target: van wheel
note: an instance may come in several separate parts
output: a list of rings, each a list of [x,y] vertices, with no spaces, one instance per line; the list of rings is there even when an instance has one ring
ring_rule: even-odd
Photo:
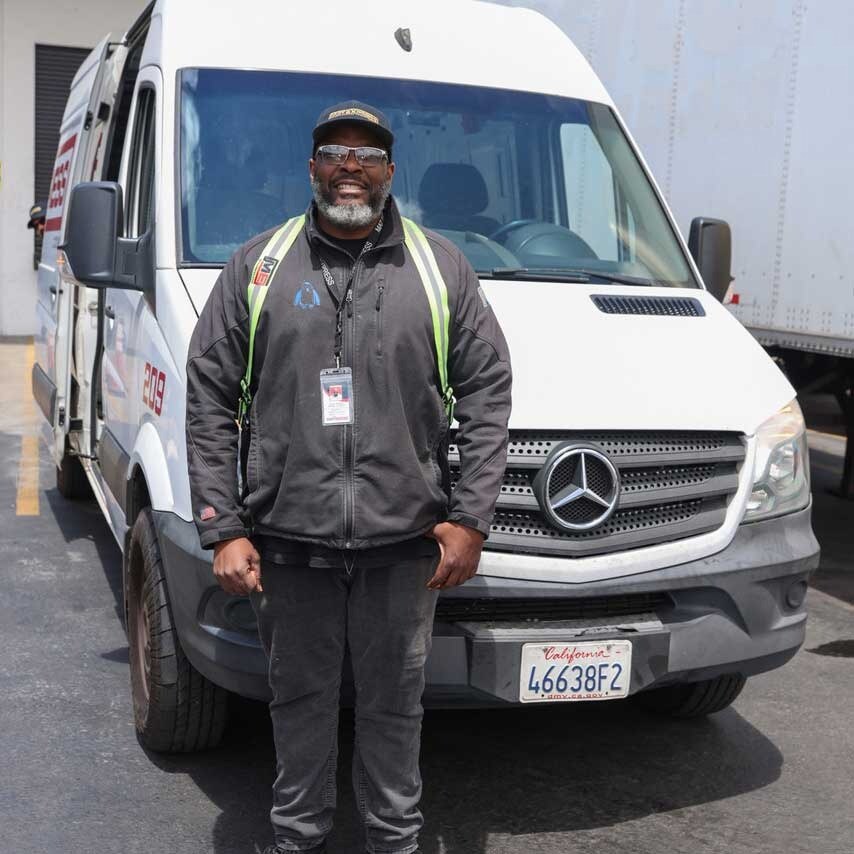
[[[63,497],[70,500],[88,498],[92,497],[91,486],[79,458],[67,452],[63,455],[61,465],[56,467],[56,488]]]
[[[696,718],[719,712],[726,708],[738,697],[747,681],[746,677],[740,674],[727,674],[716,678],[697,682],[673,685],[642,692],[636,695],[637,702],[646,710],[679,718]]]
[[[221,739],[226,724],[228,692],[208,680],[190,664],[181,647],[173,621],[161,556],[150,508],[140,511],[132,530],[129,544],[127,613],[131,687],[137,736],[144,747],[159,752],[192,752],[216,746]]]

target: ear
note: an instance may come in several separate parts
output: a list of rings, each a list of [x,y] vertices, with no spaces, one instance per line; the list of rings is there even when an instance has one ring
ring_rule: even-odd
[[[313,180],[315,176],[316,166],[316,162],[314,158],[310,158],[308,162],[310,178]]]
[[[392,162],[390,162],[387,167],[387,181],[391,181],[393,177],[395,170],[395,164]]]

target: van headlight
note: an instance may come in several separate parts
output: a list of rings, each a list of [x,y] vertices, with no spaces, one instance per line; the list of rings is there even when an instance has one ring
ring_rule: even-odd
[[[758,427],[756,435],[756,452],[753,490],[748,500],[744,521],[749,522],[800,510],[808,505],[810,496],[809,470],[805,422],[797,401],[793,401]]]

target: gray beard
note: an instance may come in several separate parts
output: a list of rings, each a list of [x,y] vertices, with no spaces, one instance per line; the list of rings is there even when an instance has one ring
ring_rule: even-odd
[[[387,181],[369,193],[369,204],[333,204],[324,193],[319,180],[315,178],[310,181],[315,201],[320,212],[331,223],[345,231],[355,231],[363,229],[370,225],[380,216],[390,193],[391,181]]]

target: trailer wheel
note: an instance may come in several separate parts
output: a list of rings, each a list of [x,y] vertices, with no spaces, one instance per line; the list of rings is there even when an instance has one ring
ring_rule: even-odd
[[[642,692],[636,695],[637,702],[646,710],[679,718],[696,718],[719,712],[726,708],[738,697],[747,681],[745,676],[738,674],[728,674],[711,679],[690,683],[673,685]]]
[[[130,536],[128,568],[128,633],[131,687],[136,731],[141,745],[154,751],[172,753],[197,751],[216,746],[221,739],[226,724],[228,692],[208,680],[191,665],[181,647],[173,621],[161,556],[150,509],[145,508],[138,515]]]
[[[56,488],[63,497],[70,500],[88,498],[92,496],[91,486],[81,463],[78,457],[70,454],[66,451],[62,458],[61,465],[56,467]]]

